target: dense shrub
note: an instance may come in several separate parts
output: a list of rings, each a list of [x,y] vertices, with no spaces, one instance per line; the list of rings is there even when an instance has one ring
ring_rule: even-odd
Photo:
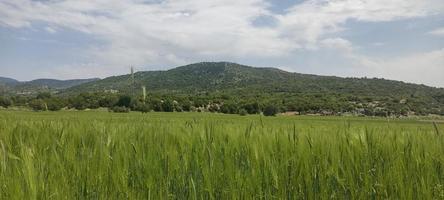
[[[279,109],[275,106],[273,105],[269,105],[265,107],[263,113],[266,116],[274,116],[279,113]]]
[[[174,106],[173,101],[172,101],[168,99],[168,100],[163,101],[162,104],[162,111],[167,112],[173,112],[174,110]]]
[[[42,92],[38,94],[37,94],[36,98],[39,99],[46,99],[51,98],[52,94],[51,96],[51,93],[47,92]]]
[[[11,100],[14,106],[26,106],[30,100],[30,97],[20,95],[16,95],[16,96],[11,97]]]
[[[29,102],[29,107],[30,107],[35,111],[46,111],[47,109],[47,105],[44,100],[40,99],[35,99]]]
[[[248,114],[247,110],[243,109],[240,109],[239,111],[239,115],[244,116],[246,116]]]
[[[111,108],[110,111],[118,113],[127,113],[131,110],[129,108],[122,106],[115,106]]]
[[[242,106],[243,109],[247,112],[249,113],[247,114],[256,114],[260,113],[261,110],[260,109],[259,103],[255,102],[256,103],[247,104]]]
[[[6,97],[0,97],[0,106],[6,108],[7,108],[12,105],[12,100],[10,98]]]
[[[110,96],[105,96],[101,98],[98,102],[100,107],[112,107],[118,103],[119,99],[118,97],[113,95],[108,95]]]
[[[138,104],[136,108],[134,109],[137,111],[139,111],[143,113],[147,113],[151,111],[151,108],[149,104]]]
[[[186,111],[191,111],[191,109],[192,105],[190,101],[183,101],[182,103],[181,101],[182,109],[182,110],[188,112]]]
[[[125,107],[129,108],[131,104],[131,97],[126,95],[124,95],[120,97],[118,101],[115,105],[115,106],[120,107]]]
[[[224,103],[221,107],[220,109],[222,113],[229,114],[237,114],[238,112],[238,108],[236,104],[232,103]]]
[[[161,112],[162,110],[162,101],[157,99],[153,100],[151,102],[152,109],[156,112]]]
[[[45,101],[47,105],[47,109],[51,111],[57,111],[64,107],[62,100],[58,98],[52,98],[45,100]]]
[[[219,106],[215,104],[210,104],[208,107],[208,111],[213,112],[218,112],[219,110]]]
[[[70,107],[73,107],[78,110],[83,110],[88,108],[91,109],[95,109],[100,107],[99,100],[100,100],[100,96],[98,94],[92,93],[83,93],[69,99],[70,105]]]

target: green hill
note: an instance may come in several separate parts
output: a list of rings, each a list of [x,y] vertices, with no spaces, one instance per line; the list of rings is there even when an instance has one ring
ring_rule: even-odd
[[[17,94],[36,94],[40,92],[48,91],[53,92],[58,92],[65,89],[82,84],[94,81],[101,80],[97,78],[87,79],[75,79],[67,80],[45,79],[38,79],[29,81],[25,81],[21,82],[10,78],[0,77],[0,92],[3,94],[8,94],[12,95]]]
[[[4,77],[0,77],[0,85],[9,85],[7,86],[15,85],[19,83],[19,81],[11,78]]]
[[[383,79],[353,78],[343,78],[331,76],[323,76],[294,73],[288,72],[274,68],[256,68],[232,63],[220,62],[215,63],[205,62],[179,67],[165,71],[154,71],[138,72],[134,74],[135,80],[135,87],[138,91],[141,86],[146,86],[149,91],[154,92],[187,93],[194,92],[198,93],[211,92],[243,92],[247,91],[252,92],[273,92],[304,93],[330,93],[347,94],[389,96],[394,95],[409,96],[413,95],[424,96],[431,96],[443,93],[444,89]],[[76,92],[90,92],[108,90],[117,90],[124,93],[129,93],[132,87],[131,75],[123,75],[121,76],[115,76],[96,81],[83,84],[71,88],[65,91],[69,93]]]
[[[35,87],[44,87],[56,89],[64,89],[79,85],[86,83],[96,81],[101,79],[96,78],[92,78],[90,79],[76,79],[66,80],[46,79],[38,79],[26,82],[23,82],[20,84],[20,88]]]
[[[399,113],[444,114],[444,88],[438,88],[398,81],[373,78],[345,78],[330,76],[321,76],[287,72],[274,68],[258,68],[224,62],[204,62],[179,67],[165,71],[152,71],[138,72],[134,74],[134,85],[130,75],[115,76],[75,86],[66,90],[61,94],[72,95],[88,92],[114,92],[140,95],[142,86],[146,87],[149,94],[161,98],[187,98],[194,102],[196,97],[204,98],[204,102],[231,102],[236,105],[243,105],[253,102],[258,102],[263,105],[270,104],[281,106],[281,110],[311,112],[317,113],[322,112],[355,112],[371,115],[379,113]]]

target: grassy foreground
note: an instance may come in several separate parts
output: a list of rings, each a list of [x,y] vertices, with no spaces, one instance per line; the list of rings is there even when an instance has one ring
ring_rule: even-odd
[[[298,199],[444,199],[444,125],[439,123],[435,126],[430,122],[423,122],[362,118],[306,117],[282,117],[238,116],[198,113],[142,113],[119,114],[103,112],[47,112],[41,113],[0,111],[0,199]]]

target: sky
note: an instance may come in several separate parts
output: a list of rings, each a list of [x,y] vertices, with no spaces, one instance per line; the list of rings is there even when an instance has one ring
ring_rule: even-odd
[[[293,72],[346,77],[374,77],[398,80],[444,88],[444,0],[93,0],[0,0],[0,76],[15,78],[24,81],[39,78],[53,78],[62,79],[104,77],[129,73],[131,65],[139,71],[154,70],[165,70],[192,63],[207,61],[225,61],[260,67],[274,67]]]

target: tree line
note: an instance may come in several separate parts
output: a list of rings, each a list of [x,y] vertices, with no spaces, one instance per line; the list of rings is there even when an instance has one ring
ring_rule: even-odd
[[[228,114],[238,114],[242,115],[263,113],[264,115],[273,116],[280,112],[279,108],[272,104],[267,105],[255,102],[239,104],[229,101],[225,102],[219,99],[209,100],[209,98],[199,97],[176,97],[154,96],[150,96],[145,99],[141,97],[132,97],[131,95],[103,93],[83,93],[75,96],[65,97],[55,96],[48,92],[43,92],[34,97],[20,96],[8,97],[0,96],[0,106],[7,108],[11,106],[17,106],[28,107],[35,111],[58,111],[64,109],[73,109],[78,110],[106,108],[113,112],[120,112],[139,111],[144,113],[153,111],[156,112],[216,112]]]
[[[9,97],[5,96],[0,96],[0,106],[4,107],[17,106],[27,107],[37,111],[57,111],[63,109],[74,109],[79,110],[103,108],[107,108],[113,112],[126,112],[133,111],[148,112],[152,111],[157,112],[216,112],[220,113],[245,115],[250,114],[262,114],[272,116],[284,112],[293,112],[299,114],[310,114],[337,115],[349,113],[357,115],[376,116],[400,116],[412,114],[419,115],[435,114],[444,115],[444,110],[440,104],[434,105],[425,104],[420,99],[412,98],[365,97],[359,96],[332,94],[276,94],[272,95],[262,94],[246,95],[242,96],[224,93],[217,94],[178,95],[151,94],[146,97],[102,92],[88,93],[82,93],[77,95],[67,96],[54,95],[48,92],[41,92],[34,96],[22,96],[18,95]]]

